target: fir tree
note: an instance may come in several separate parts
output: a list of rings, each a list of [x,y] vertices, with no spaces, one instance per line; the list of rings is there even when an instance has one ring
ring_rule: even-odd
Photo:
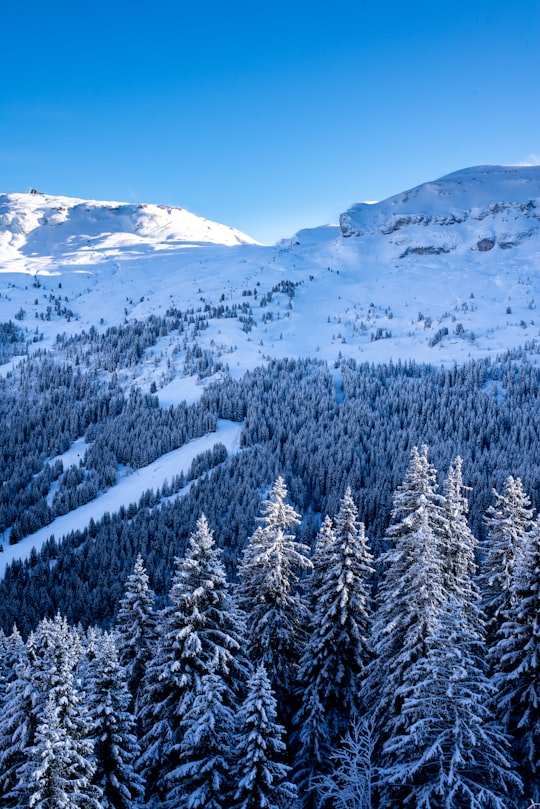
[[[540,802],[540,520],[537,519],[530,530],[522,559],[514,570],[513,581],[513,599],[507,610],[502,614],[502,623],[490,655],[494,672],[492,681],[496,691],[493,701],[493,707],[513,741],[513,752],[523,779],[525,797],[534,802]]]
[[[316,547],[311,597],[313,607],[309,627],[309,638],[302,657],[298,681],[302,696],[302,706],[295,723],[300,728],[298,735],[300,744],[295,763],[296,780],[301,787],[301,795],[304,805],[310,804],[310,781],[328,766],[330,750],[336,747],[350,725],[351,717],[362,714],[360,689],[363,672],[370,659],[369,639],[370,633],[370,604],[369,579],[374,570],[363,523],[358,522],[358,511],[348,487],[336,518],[334,532],[330,535],[328,522]]]
[[[238,714],[237,766],[236,774],[237,787],[232,806],[236,809],[287,809],[295,803],[296,789],[288,779],[290,768],[281,762],[285,748],[282,738],[285,729],[276,722],[276,702],[271,688],[269,679],[263,665],[259,664],[250,679],[246,698]]]
[[[488,703],[494,692],[485,673],[485,651],[481,635],[474,631],[461,605],[454,597],[439,607],[437,620],[425,641],[426,654],[415,661],[408,671],[399,689],[402,700],[400,732],[387,739],[384,750],[386,765],[380,774],[379,785],[381,804],[387,807],[409,806],[420,809],[507,809],[520,794],[520,779],[512,771],[508,740],[490,713]]]
[[[436,471],[428,460],[426,446],[419,453],[416,447],[412,450],[410,464],[402,484],[395,493],[391,524],[385,535],[391,546],[379,559],[385,573],[377,595],[377,606],[373,621],[373,646],[375,658],[369,666],[363,689],[363,697],[372,712],[379,753],[381,742],[400,732],[402,696],[400,685],[405,682],[408,670],[426,655],[426,640],[432,633],[438,618],[439,608],[445,599],[443,567],[444,563],[439,541],[443,523],[442,498],[436,493]]]
[[[148,795],[164,801],[168,788],[168,778],[180,764],[179,753],[185,728],[184,719],[200,691],[202,678],[211,672],[224,680],[222,699],[227,708],[234,706],[240,697],[248,674],[248,665],[242,650],[242,641],[245,631],[242,617],[230,593],[221,558],[221,551],[216,547],[205,517],[201,516],[191,537],[185,558],[176,560],[176,568],[169,594],[169,604],[159,616],[158,642],[155,656],[148,665],[144,683],[144,691],[139,701],[141,707],[140,716],[144,733],[141,743],[141,762],[147,782]]]
[[[93,781],[102,791],[101,803],[104,809],[131,809],[144,794],[142,777],[136,772],[134,763],[140,752],[135,733],[135,720],[129,709],[131,698],[125,679],[124,672],[118,661],[118,654],[113,634],[104,633],[94,658],[89,665],[87,686],[89,715],[94,739],[95,770]]]
[[[312,565],[307,557],[308,547],[296,541],[293,535],[287,532],[291,527],[300,523],[300,516],[285,501],[287,490],[283,480],[280,476],[273,485],[269,498],[262,505],[262,526],[257,527],[244,552],[243,560],[239,568],[241,582],[239,590],[240,602],[247,612],[250,652],[253,663],[264,663],[277,699],[278,715],[285,722],[291,714],[293,690],[303,643],[307,619],[306,610],[296,590],[299,572],[310,569]]]
[[[520,479],[509,476],[505,483],[504,494],[500,494],[494,489],[495,504],[489,507],[486,516],[487,537],[485,555],[481,571],[481,588],[483,600],[483,608],[487,617],[488,642],[490,646],[503,618],[503,613],[511,607],[513,596],[512,589],[514,569],[521,561],[531,524],[533,512],[530,506],[530,501],[524,490]]]
[[[128,687],[136,705],[138,693],[148,664],[153,656],[156,642],[156,617],[154,611],[155,596],[149,585],[149,578],[140,553],[136,560],[133,572],[127,579],[124,595],[120,602],[116,622],[117,642],[120,662],[126,673]]]
[[[228,687],[223,678],[213,670],[199,678],[196,692],[180,724],[179,765],[167,775],[166,782],[168,788],[166,798],[162,805],[166,809],[223,809],[230,806],[233,763],[234,712],[228,704]]]
[[[37,727],[34,746],[30,748],[28,760],[20,773],[21,780],[24,784],[24,790],[28,795],[28,806],[32,809],[101,809],[99,789],[92,784],[94,766],[91,759],[93,748],[92,743],[89,739],[79,738],[61,716],[62,709],[52,692],[45,703],[41,722]]]

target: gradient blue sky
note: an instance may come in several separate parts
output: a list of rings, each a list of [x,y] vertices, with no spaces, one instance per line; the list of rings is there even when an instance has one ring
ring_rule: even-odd
[[[427,180],[474,164],[540,162],[540,0],[503,0],[456,2],[282,2],[206,2],[115,0],[43,2],[7,0],[0,18],[0,50],[3,72],[0,94],[0,192],[38,189],[47,193],[93,198],[173,204],[238,228],[267,243],[301,228],[333,221],[353,202],[386,197]]]

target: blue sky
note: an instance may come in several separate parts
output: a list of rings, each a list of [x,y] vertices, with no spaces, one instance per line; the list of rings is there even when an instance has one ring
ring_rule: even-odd
[[[340,212],[356,201],[379,199],[466,166],[485,163],[540,162],[540,0],[428,2],[282,2],[205,2],[117,0],[11,3],[2,10],[0,41],[3,75],[0,93],[0,191],[23,191],[33,186],[46,193],[80,197],[173,204],[238,228],[267,243],[301,228],[336,221]]]

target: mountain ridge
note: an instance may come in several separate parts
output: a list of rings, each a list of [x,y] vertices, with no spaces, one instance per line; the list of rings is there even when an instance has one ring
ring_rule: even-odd
[[[303,230],[273,246],[261,246],[239,231],[197,217],[181,209],[153,205],[89,201],[36,194],[0,195],[0,322],[17,318],[29,335],[36,327],[46,345],[53,345],[58,334],[74,334],[91,327],[102,329],[176,308],[215,313],[208,318],[208,328],[196,338],[202,349],[227,357],[230,370],[238,375],[272,357],[313,356],[333,362],[344,356],[373,362],[412,358],[441,364],[516,347],[539,336],[534,312],[540,292],[540,167],[478,167],[460,170],[377,203],[354,205],[341,216],[341,226],[324,226]]]

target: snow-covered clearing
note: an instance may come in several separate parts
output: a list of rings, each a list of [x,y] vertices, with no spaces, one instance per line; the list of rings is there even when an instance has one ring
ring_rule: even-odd
[[[242,424],[219,419],[217,431],[192,440],[180,448],[162,456],[152,463],[121,479],[119,483],[92,501],[57,519],[35,533],[23,539],[15,545],[5,545],[4,552],[0,554],[0,578],[4,574],[6,566],[16,559],[26,560],[34,547],[38,551],[52,534],[57,540],[73,531],[84,529],[93,518],[97,522],[106,512],[115,513],[122,504],[126,506],[133,502],[137,503],[145,490],[161,488],[166,480],[170,482],[174,476],[182,472],[187,473],[194,458],[199,454],[211,448],[218,442],[223,443],[230,454],[238,451],[240,434],[242,429]],[[79,444],[75,449],[74,458],[80,450]]]

